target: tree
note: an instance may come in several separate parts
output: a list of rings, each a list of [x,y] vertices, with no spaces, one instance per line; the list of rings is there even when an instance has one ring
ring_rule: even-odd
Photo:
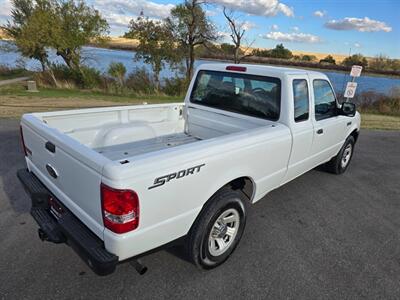
[[[223,11],[224,16],[228,23],[231,32],[230,36],[233,43],[233,49],[234,63],[236,64],[240,63],[240,62],[246,55],[242,55],[241,47],[244,35],[246,31],[246,25],[244,22],[240,22],[238,18],[234,16],[234,12],[227,12],[226,7],[225,8],[224,6]]]
[[[40,36],[41,40],[36,40],[34,36],[30,37],[27,31],[32,31],[30,26],[35,26],[36,30],[42,16],[35,14],[35,21],[28,24],[31,17],[37,9],[37,6],[30,0],[12,0],[11,21],[8,21],[6,25],[1,27],[9,37],[13,38],[19,51],[20,51],[23,56],[33,59],[37,59],[41,64],[43,72],[45,69],[47,59],[46,44],[43,39],[47,39],[46,34]],[[38,3],[44,4],[45,0]],[[50,28],[46,24],[46,29]]]
[[[330,55],[329,55],[324,58],[320,60],[320,63],[335,64],[336,64],[336,62],[334,58]]]
[[[43,71],[48,63],[47,48],[52,48],[56,50],[57,55],[61,56],[67,65],[67,66],[79,72],[81,60],[81,50],[82,46],[99,39],[108,32],[108,25],[106,20],[101,17],[98,11],[86,5],[83,1],[65,0],[12,0],[13,8],[11,14],[12,22],[8,22],[3,28],[7,34],[14,38],[18,48],[24,56],[36,59],[41,61]]]
[[[220,49],[223,53],[224,54],[230,55],[234,55],[235,50],[235,46],[231,44],[227,43],[221,43],[220,45]]]
[[[273,49],[269,50],[270,57],[276,58],[289,59],[293,56],[292,52],[284,47],[283,44],[279,44]]]
[[[316,59],[318,58],[314,55],[302,55],[301,60],[304,61],[310,62],[318,60]]]
[[[181,56],[177,55],[177,51],[175,51],[175,47],[172,35],[163,22],[159,21],[154,21],[144,17],[141,15],[135,20],[130,20],[129,31],[123,36],[126,38],[132,38],[138,40],[139,44],[136,48],[135,60],[143,59],[145,63],[151,64],[157,91],[159,88],[159,75],[166,61],[172,64],[180,60]]]
[[[6,25],[1,27],[6,33],[8,35],[14,38],[18,37],[22,26],[25,25],[32,12],[34,8],[34,3],[30,0],[12,0],[11,3],[12,7],[11,12],[11,18],[12,22],[8,21]]]
[[[254,56],[261,57],[270,57],[270,50],[264,49],[254,49],[252,52],[253,57]]]
[[[55,16],[58,26],[54,29],[56,32],[50,46],[56,49],[56,53],[63,58],[68,67],[77,71],[79,71],[81,62],[81,51],[82,47],[90,42],[101,40],[108,32],[109,25],[106,20],[102,17],[98,11],[87,5],[81,0],[77,1],[71,0],[64,1],[62,0],[58,0],[55,6]]]
[[[255,49],[252,51],[252,55],[256,56],[265,57],[277,58],[284,59],[289,59],[293,57],[293,55],[291,51],[283,46],[283,44],[278,44],[275,48],[271,49]],[[300,57],[295,55],[295,59],[300,59]]]
[[[176,53],[181,53],[185,61],[186,69],[186,78],[189,82],[193,74],[194,64],[196,58],[195,47],[201,45],[205,45],[209,42],[216,40],[217,36],[213,24],[208,20],[199,0],[185,0],[185,2],[174,7],[171,11],[170,16],[165,20],[168,29],[176,42],[178,48]]]
[[[342,64],[345,66],[350,67],[353,65],[359,65],[365,67],[369,66],[368,65],[368,62],[366,58],[361,54],[354,54],[354,55],[346,57],[343,61]]]
[[[127,71],[125,67],[122,63],[111,62],[107,71],[109,75],[117,79],[118,80],[121,87],[123,86],[125,76]]]

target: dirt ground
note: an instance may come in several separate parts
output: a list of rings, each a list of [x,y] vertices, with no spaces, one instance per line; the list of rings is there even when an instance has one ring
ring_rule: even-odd
[[[26,97],[10,96],[0,96],[0,116],[4,118],[19,118],[23,113],[37,112],[61,110],[66,110],[71,109],[82,108],[99,107],[112,106],[127,105],[121,103],[103,100],[93,99],[69,98],[46,98],[34,97],[30,98]]]

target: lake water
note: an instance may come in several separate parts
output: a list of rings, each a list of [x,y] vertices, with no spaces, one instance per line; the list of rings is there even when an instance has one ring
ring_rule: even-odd
[[[140,61],[134,61],[134,52],[130,51],[105,49],[101,48],[88,47],[84,47],[83,50],[84,63],[105,73],[111,62],[120,62],[124,64],[127,69],[128,73],[139,67],[145,67],[150,70],[150,66]],[[369,91],[369,90],[382,93],[389,93],[392,88],[396,87],[400,87],[400,79],[396,78],[377,76],[362,76],[356,80],[358,84],[357,92]],[[15,51],[10,52],[0,49],[0,65],[7,65],[14,68],[19,63],[23,63],[28,70],[39,70],[40,68],[38,61],[30,59],[23,59],[19,53]],[[343,92],[346,82],[351,80],[350,76],[344,73],[331,71],[321,71],[329,77],[337,93]],[[175,75],[176,72],[167,67],[160,74],[161,78],[167,78]],[[62,59],[56,56],[54,52],[50,52],[50,60],[59,63],[63,63]],[[215,61],[197,60],[195,66],[205,63],[219,63]],[[0,46],[5,44],[0,41]]]

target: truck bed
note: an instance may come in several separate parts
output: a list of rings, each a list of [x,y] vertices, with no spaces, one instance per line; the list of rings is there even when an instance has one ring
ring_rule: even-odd
[[[164,149],[191,143],[195,142],[202,139],[190,135],[186,133],[176,133],[138,141],[134,142],[116,145],[94,148],[94,150],[111,160],[121,160],[127,157],[134,156],[141,154],[152,152]]]
[[[207,109],[185,108],[183,104],[161,104],[155,105],[133,106],[54,112],[34,114],[34,116],[52,130],[56,130],[61,135],[67,136],[100,155],[109,160],[123,162],[128,158],[200,141],[218,137],[264,125],[269,121],[262,120],[258,121],[222,114],[218,114]]]

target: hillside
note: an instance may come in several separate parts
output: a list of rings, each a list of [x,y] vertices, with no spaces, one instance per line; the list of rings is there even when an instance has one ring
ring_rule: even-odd
[[[103,44],[92,44],[92,46],[103,47],[113,49],[130,50],[134,50],[137,45],[137,41],[121,37],[109,37],[107,41]],[[293,55],[312,55],[316,56],[318,60],[324,58],[329,54],[325,53],[321,53],[313,52],[302,51],[292,50]],[[340,54],[330,54],[336,61],[336,62],[340,63],[347,56]],[[0,39],[7,39],[5,32],[0,28]],[[254,49],[249,49],[250,51]],[[369,59],[371,58],[366,58]]]
[[[110,37],[108,41],[105,44],[106,48],[117,49],[130,50],[134,50],[135,46],[137,45],[137,41],[134,40],[121,37]],[[327,55],[331,55],[336,61],[338,63],[342,62],[345,57],[346,59],[347,55],[339,54],[322,53],[312,52],[303,51],[291,50],[294,55],[312,55],[316,56],[318,60],[325,58]],[[254,49],[252,48],[247,51],[251,51]],[[369,58],[367,57],[367,59],[371,59]]]

